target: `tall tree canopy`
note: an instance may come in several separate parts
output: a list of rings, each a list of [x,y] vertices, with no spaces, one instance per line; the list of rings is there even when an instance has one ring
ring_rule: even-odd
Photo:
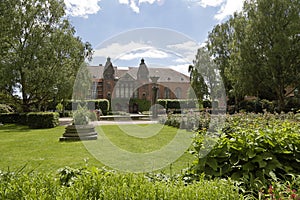
[[[233,91],[236,98],[247,94],[278,101],[279,110],[284,109],[286,97],[296,89],[300,87],[300,9],[300,0],[250,0],[245,2],[242,13],[237,13],[227,21],[222,24],[216,26],[209,35],[207,46],[212,56],[213,55],[223,77],[227,91]]]
[[[202,47],[198,49],[197,53],[193,62],[193,66],[190,66],[190,74],[191,82],[192,86],[196,88],[200,88],[195,90],[200,90],[202,95],[201,97],[205,96],[213,101],[221,97],[223,92],[222,89],[223,89],[222,80],[220,76],[220,74],[216,64],[213,61],[209,53],[205,47]]]
[[[17,99],[16,92],[21,94],[20,102],[24,112],[34,109],[39,109],[53,99],[54,95],[61,99],[67,98],[71,97],[73,84],[78,70],[91,50],[90,43],[83,43],[80,38],[74,36],[75,31],[65,16],[65,6],[63,0],[1,0],[0,5],[0,21],[1,27],[0,34],[0,72],[0,91],[4,92]]]

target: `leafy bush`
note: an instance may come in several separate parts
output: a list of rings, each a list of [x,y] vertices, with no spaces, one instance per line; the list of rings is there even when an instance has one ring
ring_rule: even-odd
[[[190,111],[190,112],[183,114],[180,115],[176,114],[168,114],[167,118],[162,118],[158,121],[161,123],[166,125],[171,126],[178,128],[184,129],[197,131],[198,130],[207,129],[209,125],[210,121],[210,115],[209,113],[201,112],[194,112]]]
[[[12,123],[19,124],[21,120],[20,119],[20,114],[16,113],[0,113],[0,122],[5,123]]]
[[[55,127],[59,125],[59,114],[54,112],[33,112],[27,114],[27,124],[29,127],[30,128],[51,128]]]
[[[165,109],[170,110],[175,110],[186,109],[197,108],[197,106],[198,102],[196,100],[186,99],[158,99],[157,102],[159,104],[165,108]]]
[[[89,123],[90,119],[90,111],[86,108],[88,107],[84,106],[83,107],[79,104],[77,108],[78,109],[73,112],[73,123],[76,125],[87,125]]]
[[[101,110],[101,111],[105,116],[109,112],[110,106],[109,100],[105,99],[97,99],[93,100],[90,100],[78,102],[72,101],[67,101],[65,104],[65,110],[77,110],[79,104],[82,107],[87,105],[88,109],[91,110]]]
[[[0,104],[0,113],[11,113],[15,111],[8,105],[4,104]]]
[[[203,108],[212,108],[212,102],[209,100],[204,100],[203,103]]]
[[[52,175],[33,173],[28,174],[5,172],[0,172],[0,199],[105,199],[130,199],[134,200],[145,199],[153,200],[160,199],[179,199],[186,200],[203,199],[207,200],[224,199],[238,200],[242,198],[233,182],[229,180],[221,180],[217,179],[208,181],[202,178],[198,182],[194,182],[189,184],[180,179],[167,179],[163,180],[153,179],[153,177],[145,174],[119,173],[102,169],[92,168],[72,169],[74,168],[66,167],[59,171],[58,178]]]
[[[274,200],[275,199],[285,199],[292,200],[294,199],[299,200],[300,198],[300,176],[291,176],[290,181],[283,181],[276,179],[274,179],[267,189],[263,190],[263,189],[258,192],[258,199]],[[254,195],[248,195],[248,197],[253,199]]]
[[[207,155],[203,155],[196,153],[197,157],[197,162],[193,167],[195,174],[204,173],[208,176],[213,177],[229,177],[235,180],[242,181],[245,188],[259,188],[270,184],[275,177],[284,180],[288,179],[288,174],[299,175],[300,169],[300,123],[294,120],[286,120],[290,118],[294,119],[294,115],[290,114],[282,115],[275,115],[264,113],[266,114],[241,114],[228,117],[224,128],[219,133],[219,138],[211,137],[210,140],[215,141],[215,145],[210,147],[206,145],[208,140],[204,138],[206,131],[205,129],[199,131],[194,141],[195,152],[202,152],[207,147],[211,148]]]
[[[148,111],[149,111],[151,106],[151,102],[147,100],[139,99],[130,99],[129,104],[130,105],[137,104],[138,106],[138,108],[139,112]]]

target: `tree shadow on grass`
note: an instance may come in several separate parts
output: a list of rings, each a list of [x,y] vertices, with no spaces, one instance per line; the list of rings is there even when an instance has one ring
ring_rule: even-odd
[[[26,132],[30,131],[30,128],[29,127],[24,125],[8,124],[3,124],[5,125],[1,125],[0,128],[0,133],[3,132]]]

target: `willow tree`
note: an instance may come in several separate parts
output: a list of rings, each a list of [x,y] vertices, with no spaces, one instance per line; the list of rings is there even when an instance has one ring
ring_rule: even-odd
[[[1,53],[1,60],[0,64],[1,78],[0,83],[1,91],[10,95],[15,99],[19,96],[23,112],[38,109],[47,104],[56,94],[57,98],[63,99],[71,96],[72,92],[72,87],[79,67],[85,59],[87,51],[91,52],[91,46],[87,43],[83,43],[80,38],[74,36],[75,31],[68,21],[65,17],[65,6],[63,0],[28,0],[24,1],[16,0],[2,0],[0,4],[1,13],[0,11],[1,33],[0,37]]]

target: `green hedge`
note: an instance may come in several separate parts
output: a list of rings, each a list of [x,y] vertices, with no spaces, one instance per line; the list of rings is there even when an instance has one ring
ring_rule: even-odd
[[[50,112],[32,112],[30,113],[10,113],[0,114],[0,121],[1,123],[12,124],[16,124],[27,125],[31,128],[51,128],[56,127],[59,123],[59,115],[58,113]]]
[[[96,110],[100,109],[102,112],[102,114],[106,115],[108,112],[110,108],[110,104],[109,100],[105,99],[96,99],[94,100],[88,100],[79,102],[73,101],[67,101],[65,104],[65,110],[69,110],[68,111],[72,110],[76,110],[78,106],[78,105],[83,106],[87,105],[88,109],[91,110]]]
[[[0,116],[0,122],[3,123],[14,123],[19,124],[20,120],[20,114],[16,113],[1,113]]]
[[[166,109],[186,109],[197,108],[197,103],[199,103],[195,100],[185,99],[158,99],[157,102],[159,104],[165,108]]]
[[[27,114],[25,113],[0,113],[0,121],[1,123],[16,124],[27,125]]]
[[[31,128],[52,128],[58,126],[59,122],[59,114],[54,112],[33,112],[27,114],[27,125]]]
[[[151,106],[151,102],[147,100],[139,99],[130,99],[129,105],[130,103],[130,105],[137,104],[138,106],[138,110],[141,112],[145,111],[149,111]]]

